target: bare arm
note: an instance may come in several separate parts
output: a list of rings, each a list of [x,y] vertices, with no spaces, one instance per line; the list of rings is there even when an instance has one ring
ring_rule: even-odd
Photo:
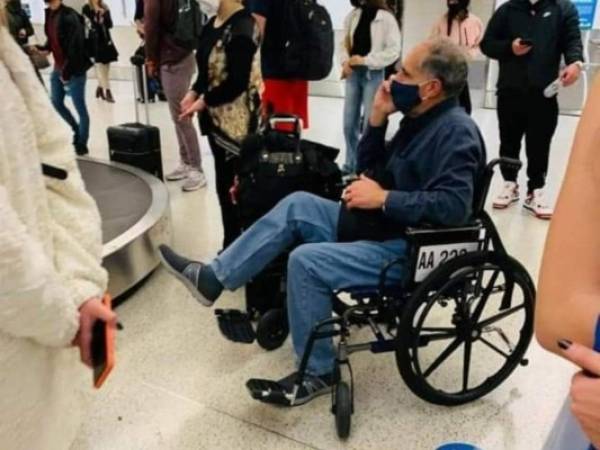
[[[560,352],[556,344],[558,339],[566,339],[592,347],[596,322],[600,313],[600,160],[598,154],[600,147],[600,77],[597,77],[579,125],[565,179],[549,233],[542,265],[537,309],[536,328],[537,337],[542,346],[553,352]]]
[[[264,36],[265,29],[266,25],[266,17],[263,16],[255,13],[252,14],[252,15],[256,21],[257,24],[260,30],[261,36],[265,37]]]

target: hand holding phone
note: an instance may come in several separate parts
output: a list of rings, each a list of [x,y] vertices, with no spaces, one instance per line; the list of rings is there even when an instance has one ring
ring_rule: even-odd
[[[116,326],[117,315],[111,310],[111,299],[109,295],[105,295],[103,299],[95,298],[87,301],[80,307],[80,327],[73,344],[79,347],[82,362],[89,367],[94,369],[94,386],[100,387],[108,375],[114,364],[114,330]]]
[[[523,56],[527,54],[532,50],[533,46],[533,40],[526,38],[518,38],[513,41],[512,45],[512,49],[513,53],[517,56]]]
[[[99,389],[108,377],[114,366],[115,362],[115,348],[114,344],[115,338],[115,330],[116,324],[99,319],[93,324],[91,346],[91,355],[93,370],[94,387]],[[111,300],[110,296],[106,295],[103,300],[103,305],[111,310]]]

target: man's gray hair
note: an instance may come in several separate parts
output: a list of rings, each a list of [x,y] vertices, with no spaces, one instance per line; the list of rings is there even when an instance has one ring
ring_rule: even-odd
[[[467,82],[469,68],[465,51],[448,39],[446,38],[437,38],[428,42],[429,52],[422,63],[421,69],[432,77],[440,80],[447,97],[456,97],[460,95]]]

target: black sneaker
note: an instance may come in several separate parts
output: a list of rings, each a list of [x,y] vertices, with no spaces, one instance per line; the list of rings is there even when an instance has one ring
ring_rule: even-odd
[[[201,272],[205,265],[203,263],[190,260],[176,253],[166,245],[159,246],[159,256],[162,263],[169,273],[175,276],[178,280],[182,282],[195,299],[204,306],[211,307],[214,303],[220,292],[212,299],[213,295],[209,295],[199,289],[199,284]]]
[[[275,404],[282,406],[298,406],[303,405],[320,396],[331,393],[333,388],[337,382],[338,377],[333,374],[329,374],[317,376],[305,374],[303,382],[295,393],[296,387],[295,383],[297,375],[297,371],[277,382],[265,380],[252,379],[248,381],[246,385],[250,392],[253,398],[266,403]]]
[[[84,144],[75,144],[75,151],[78,156],[85,156],[89,154],[89,151],[86,145]]]

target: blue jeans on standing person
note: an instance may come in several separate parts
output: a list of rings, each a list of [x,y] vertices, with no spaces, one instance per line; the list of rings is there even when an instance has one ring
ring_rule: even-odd
[[[318,197],[311,194],[300,192],[288,196],[249,229],[210,264],[216,276],[226,289],[234,290],[246,284],[280,254],[298,244],[289,256],[287,276],[287,307],[294,349],[298,358],[302,357],[309,337],[316,324],[332,317],[332,296],[334,292],[355,287],[373,287],[378,285],[381,269],[390,261],[407,255],[407,244],[403,239],[383,242],[365,241],[346,243],[336,243],[340,203]],[[316,341],[308,365],[308,372],[316,376],[329,374],[334,370],[335,353],[332,338]],[[393,284],[398,284],[403,280],[405,263],[390,271],[388,281]]]
[[[74,139],[73,143],[77,146],[87,147],[87,143],[89,138],[89,117],[85,100],[86,75],[72,76],[68,82],[63,83],[60,78],[60,71],[54,70],[50,76],[51,97],[52,103],[55,109],[63,119],[72,128],[74,135]],[[65,105],[65,96],[68,94],[71,98],[74,106],[79,118],[79,124]]]
[[[361,134],[367,127],[371,111],[373,101],[378,88],[384,80],[384,70],[370,70],[365,67],[354,67],[351,75],[346,81],[346,88],[344,110],[344,132],[346,144],[346,160],[343,170],[346,173],[355,173],[357,165],[357,149]]]

